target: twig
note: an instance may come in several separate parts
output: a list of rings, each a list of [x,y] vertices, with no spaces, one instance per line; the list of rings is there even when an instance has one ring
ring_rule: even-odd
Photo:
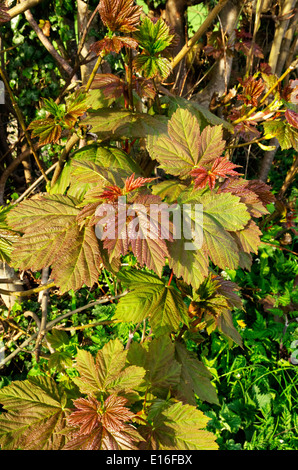
[[[69,153],[74,146],[79,142],[80,138],[75,134],[73,134],[67,142],[58,162],[58,164],[56,168],[51,182],[51,187],[55,184],[59,177],[63,167],[65,160],[66,160]],[[103,52],[98,58],[96,63],[86,85],[85,90],[87,92],[88,92],[91,86],[97,71],[103,59]]]
[[[207,30],[222,9],[227,4],[228,0],[219,0],[219,2],[209,14],[203,23],[200,27],[192,37],[183,47],[171,62],[171,68],[174,69],[179,63],[189,52],[195,44],[203,35]]]
[[[1,67],[0,68],[0,74],[1,76],[8,93],[10,97],[11,102],[15,111],[19,122],[26,138],[32,153],[40,170],[44,177],[47,182],[49,181],[41,164],[37,154],[29,133],[26,126],[22,113],[17,103],[13,93],[8,82],[4,73]]]
[[[48,289],[52,287],[55,287],[56,283],[52,281],[45,285],[42,285],[38,287],[25,291],[10,291],[2,289],[0,289],[0,294],[3,295],[9,295],[7,296],[13,295],[17,297],[26,297],[36,293],[38,293],[44,290],[46,286],[47,290]]]
[[[32,8],[43,1],[44,0],[26,0],[21,3],[10,9],[8,12],[8,13],[12,19],[13,18],[24,12],[29,9]]]
[[[298,59],[294,60],[296,61],[293,61],[283,74],[266,93],[261,99],[258,104],[258,105],[251,108],[249,112],[244,116],[234,121],[233,120],[233,125],[235,125],[243,121],[244,121],[254,113],[260,105],[264,103],[264,102],[267,98],[274,90],[285,77],[298,66]]]
[[[69,64],[56,50],[52,44],[39,27],[32,14],[29,10],[25,12],[25,16],[30,25],[37,35],[42,44],[56,61],[63,69],[68,75],[72,75],[73,69]],[[74,77],[71,79],[77,81],[79,77]]]
[[[21,194],[17,200],[13,201],[12,205],[18,204],[20,202],[28,195],[43,181],[44,177],[42,174],[40,177],[33,182],[31,186],[24,191],[25,192]],[[58,164],[58,162],[55,162],[50,168],[45,171],[46,174],[48,174],[55,169]]]
[[[97,301],[92,302],[84,306],[74,310],[66,313],[56,318],[47,324],[46,328],[46,332],[50,331],[54,326],[55,324],[72,315],[83,311],[96,305],[106,303],[113,299],[115,300],[126,295],[129,291],[126,291],[121,294],[117,296],[112,297],[108,296]],[[39,335],[36,333],[26,340],[14,351],[8,356],[0,362],[0,369],[8,362],[27,346],[31,342]]]
[[[40,348],[44,335],[46,331],[47,318],[48,296],[48,289],[46,289],[39,292],[39,299],[38,299],[41,305],[41,315],[42,313],[40,325],[35,347],[36,359],[37,363],[39,360],[40,352]],[[49,276],[49,267],[46,267],[42,269],[42,274],[41,283],[46,286]]]

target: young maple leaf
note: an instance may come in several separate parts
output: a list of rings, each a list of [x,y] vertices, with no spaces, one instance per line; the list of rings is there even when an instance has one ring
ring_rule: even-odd
[[[199,167],[194,169],[189,174],[195,178],[194,183],[194,187],[199,189],[203,189],[208,184],[210,189],[213,190],[215,186],[216,178],[218,177],[237,176],[241,175],[233,169],[240,166],[231,162],[225,157],[219,157],[215,159],[210,170],[203,167]]]
[[[123,196],[133,191],[142,187],[147,183],[151,182],[157,178],[147,178],[139,177],[134,180],[135,174],[134,172],[131,176],[126,179],[124,186],[122,189],[115,185],[106,187],[103,193],[100,194],[100,197],[109,201],[113,202],[117,200],[119,196]]]
[[[101,0],[99,4],[98,9],[102,21],[112,32],[119,31],[127,33],[131,32],[136,31],[139,23],[140,16],[142,12],[142,8],[134,4],[133,0]]]
[[[244,103],[248,105],[257,106],[258,104],[258,99],[264,90],[265,89],[265,85],[262,78],[261,77],[258,81],[252,76],[251,76],[244,80],[240,78],[238,79],[241,84],[243,88],[243,89],[242,93],[237,96],[239,100],[243,101]]]
[[[125,423],[131,420],[135,415],[125,406],[128,402],[126,398],[112,394],[102,403],[90,396],[86,399],[80,398],[74,401],[76,409],[68,418],[68,424],[75,429],[70,440],[63,449],[88,449],[92,450],[131,449],[135,448],[135,442],[142,439],[132,426]]]

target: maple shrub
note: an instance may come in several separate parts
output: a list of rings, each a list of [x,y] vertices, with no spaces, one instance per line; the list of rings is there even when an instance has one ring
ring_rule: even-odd
[[[221,276],[224,269],[250,269],[253,253],[257,253],[261,234],[256,221],[268,212],[267,205],[275,200],[268,186],[261,181],[245,179],[238,165],[230,161],[226,142],[236,136],[244,139],[261,136],[256,127],[264,122],[264,136],[280,136],[282,148],[289,148],[297,138],[297,83],[290,83],[282,97],[277,77],[261,70],[240,82],[237,108],[225,121],[194,102],[179,97],[159,96],[157,86],[171,74],[171,47],[175,39],[169,27],[162,19],[151,20],[130,0],[101,0],[97,9],[107,30],[106,36],[92,45],[91,50],[98,55],[98,63],[109,53],[122,54],[126,62],[126,75],[94,74],[87,85],[68,95],[64,104],[50,99],[44,101],[45,117],[30,123],[31,138],[38,138],[40,145],[57,142],[63,133],[86,141],[86,145],[73,151],[66,160],[63,153],[59,162],[62,170],[47,186],[46,190],[15,205],[5,212],[6,228],[14,233],[8,262],[17,269],[37,271],[50,266],[50,277],[62,294],[96,284],[103,268],[115,279],[118,296],[113,321],[130,323],[144,330],[141,341],[131,340],[126,346],[118,339],[109,340],[94,356],[82,346],[61,369],[71,366],[74,370],[69,380],[57,382],[51,373],[14,381],[0,390],[0,402],[5,410],[0,416],[0,442],[2,449],[145,449],[216,449],[215,436],[206,430],[208,419],[196,406],[198,399],[212,403],[219,403],[211,373],[188,347],[189,342],[201,342],[203,332],[210,335],[215,329],[231,342],[242,345],[241,336],[233,323],[232,310],[242,306],[237,285]],[[54,329],[46,331],[46,337],[59,356],[59,347],[67,341],[67,333]],[[238,49],[250,47],[247,39],[240,35]],[[215,40],[206,52],[221,54]],[[275,96],[274,101],[266,101],[268,96]]]

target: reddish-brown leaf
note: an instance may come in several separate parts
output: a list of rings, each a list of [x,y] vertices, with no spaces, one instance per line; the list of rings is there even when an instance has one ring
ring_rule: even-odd
[[[258,104],[258,99],[261,95],[265,88],[265,85],[263,80],[261,77],[258,81],[252,76],[251,76],[244,80],[240,78],[238,79],[241,84],[243,88],[242,93],[238,95],[238,99],[242,101],[246,104],[248,105],[257,106]]]
[[[133,0],[100,0],[98,8],[99,13],[104,24],[106,26],[112,31],[120,31],[126,33],[136,31],[139,23],[140,16],[142,12],[142,7],[134,5]]]
[[[298,113],[295,112],[289,109],[287,109],[285,113],[285,116],[288,123],[295,128],[298,129]]]
[[[90,51],[98,55],[103,51],[107,54],[110,52],[114,52],[119,53],[123,46],[130,48],[135,49],[138,45],[137,41],[129,37],[125,37],[113,36],[111,39],[107,36],[100,40],[90,46]]]
[[[67,419],[69,426],[75,428],[70,440],[63,449],[72,450],[79,449],[92,450],[105,450],[136,449],[135,443],[143,439],[138,434],[134,427],[125,423],[130,422],[135,415],[125,406],[128,402],[126,398],[112,394],[107,398],[103,404],[90,396],[86,399],[80,398],[74,401],[76,409]]]
[[[239,165],[236,165],[231,162],[225,157],[217,157],[213,163],[212,167],[208,170],[207,168],[201,167],[196,168],[189,173],[195,178],[194,183],[195,188],[203,189],[208,183],[211,190],[215,188],[216,177],[222,177],[226,178],[228,176],[239,176],[238,172],[234,171],[234,168],[239,167]]]

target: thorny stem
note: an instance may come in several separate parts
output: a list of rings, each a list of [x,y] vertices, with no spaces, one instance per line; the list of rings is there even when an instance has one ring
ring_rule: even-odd
[[[4,73],[1,67],[0,68],[0,74],[8,93],[10,97],[11,102],[15,111],[20,124],[28,143],[32,153],[33,154],[37,164],[43,176],[47,182],[49,181],[45,172],[41,164],[28,131],[21,112],[13,93],[11,89]]]

